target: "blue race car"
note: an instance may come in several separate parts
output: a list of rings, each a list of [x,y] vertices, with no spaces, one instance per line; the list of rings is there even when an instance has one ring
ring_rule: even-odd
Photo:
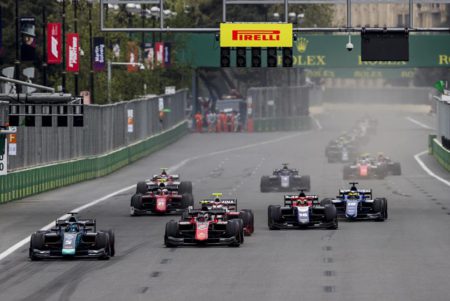
[[[77,219],[76,213],[69,213],[70,217],[65,220],[56,220],[55,226],[49,230],[44,230],[38,231],[32,234],[30,239],[29,258],[34,261],[35,260],[50,258],[73,257],[96,258],[106,260],[115,255],[115,241],[113,230],[103,231],[96,231],[96,219]]]
[[[321,201],[322,205],[329,204],[334,204],[337,210],[338,217],[342,217],[351,220],[372,220],[383,221],[388,218],[388,203],[386,198],[372,198],[372,189],[358,189],[356,186],[358,182],[351,182],[350,185],[351,185],[350,189],[339,189],[339,195],[334,199],[327,198]]]

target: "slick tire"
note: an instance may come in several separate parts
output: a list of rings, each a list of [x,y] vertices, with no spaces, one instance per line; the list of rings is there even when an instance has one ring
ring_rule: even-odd
[[[337,214],[336,207],[333,205],[328,204],[326,205],[325,206],[324,213],[325,217],[325,221],[329,223],[335,221],[337,218]]]
[[[179,194],[183,195],[183,194],[187,193],[192,195],[192,182],[188,181],[182,181],[179,186]]]
[[[168,239],[169,236],[176,237],[178,237],[178,224],[176,221],[172,220],[166,223],[166,225],[164,239],[164,243],[166,247],[170,247],[171,248],[176,247],[176,245],[173,245]]]
[[[278,230],[278,228],[273,224],[278,223],[281,217],[281,207],[277,205],[270,205],[268,208],[268,226],[270,230]]]
[[[104,232],[101,232],[97,233],[97,236],[95,244],[95,249],[100,249],[104,248],[106,252],[105,251],[106,254],[98,259],[101,260],[109,260],[111,255],[110,244],[108,234]]]
[[[244,221],[244,227],[248,228],[247,229],[246,235],[251,235],[254,231],[254,215],[251,209],[242,209],[241,212],[243,221]]]
[[[41,233],[33,233],[31,236],[30,241],[29,256],[30,260],[35,261],[40,260],[39,258],[34,255],[33,249],[37,249],[42,250],[44,246],[44,235]]]
[[[112,229],[110,229],[107,231],[109,238],[110,254],[111,257],[114,257],[115,255],[115,235]]]
[[[376,198],[373,203],[373,212],[376,213],[381,213],[382,216],[381,217],[376,220],[378,221],[384,221],[386,217],[385,216],[385,200],[382,198]]]
[[[130,215],[132,216],[136,216],[140,215],[138,211],[140,209],[142,209],[142,195],[140,194],[136,194],[131,197],[130,211]]]
[[[231,247],[239,247],[241,243],[240,234],[241,230],[240,229],[239,219],[231,219],[233,220],[229,220],[226,226],[226,233],[227,237],[235,237],[237,238],[236,241],[228,245]]]
[[[148,192],[148,188],[146,183],[144,182],[138,182],[136,186],[136,194],[146,194]]]
[[[263,192],[269,192],[270,190],[270,180],[268,176],[262,176],[261,178],[260,187],[260,191]]]
[[[182,199],[181,201],[182,207],[186,209],[187,208],[194,205],[194,202],[193,197],[191,193],[185,193],[183,194],[182,195]]]
[[[320,201],[321,206],[332,205],[332,199],[330,198],[325,198]]]

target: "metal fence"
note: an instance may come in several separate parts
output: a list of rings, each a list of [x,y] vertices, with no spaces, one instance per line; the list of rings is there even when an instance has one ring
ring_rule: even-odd
[[[56,120],[57,116],[53,116],[52,127],[41,127],[41,117],[36,117],[36,127],[29,127],[19,126],[17,132],[17,156],[8,156],[8,170],[14,170],[34,166],[104,154],[156,134],[176,124],[185,119],[185,110],[187,91],[183,90],[174,94],[144,99],[140,99],[108,105],[84,105],[84,127],[72,127],[72,116],[69,116],[69,127],[56,127]],[[128,133],[128,110],[133,110],[133,132]],[[163,98],[165,113],[161,123],[159,113],[159,98]],[[5,117],[9,104],[0,104],[0,111]]]

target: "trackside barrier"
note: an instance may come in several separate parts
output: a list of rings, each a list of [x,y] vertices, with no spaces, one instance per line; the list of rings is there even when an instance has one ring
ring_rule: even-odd
[[[187,121],[183,121],[161,133],[152,136],[130,145],[103,155],[84,158],[79,160],[68,161],[50,165],[12,172],[7,175],[0,177],[0,203],[2,203],[30,196],[39,193],[83,181],[101,177],[111,173],[176,141],[188,132]]]
[[[292,131],[307,130],[311,129],[311,118],[308,116],[300,116],[296,117],[274,118],[262,118],[254,119],[254,131],[257,132],[286,131]]]
[[[430,155],[432,155],[439,163],[442,166],[449,172],[450,172],[450,151],[443,147],[439,140],[436,137],[436,135],[429,135],[429,146],[428,150]]]

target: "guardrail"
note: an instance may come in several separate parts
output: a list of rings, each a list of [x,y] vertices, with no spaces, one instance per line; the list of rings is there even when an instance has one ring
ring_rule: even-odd
[[[26,197],[39,193],[79,182],[104,176],[113,172],[174,142],[187,133],[187,121],[183,121],[165,131],[111,152],[103,155],[96,156],[49,165],[12,172],[7,175],[0,177],[0,203],[2,203]]]
[[[443,146],[438,139],[436,135],[429,135],[428,142],[429,142],[428,149],[429,154],[433,156],[439,163],[442,166],[449,172],[450,172],[450,151],[443,147]]]

